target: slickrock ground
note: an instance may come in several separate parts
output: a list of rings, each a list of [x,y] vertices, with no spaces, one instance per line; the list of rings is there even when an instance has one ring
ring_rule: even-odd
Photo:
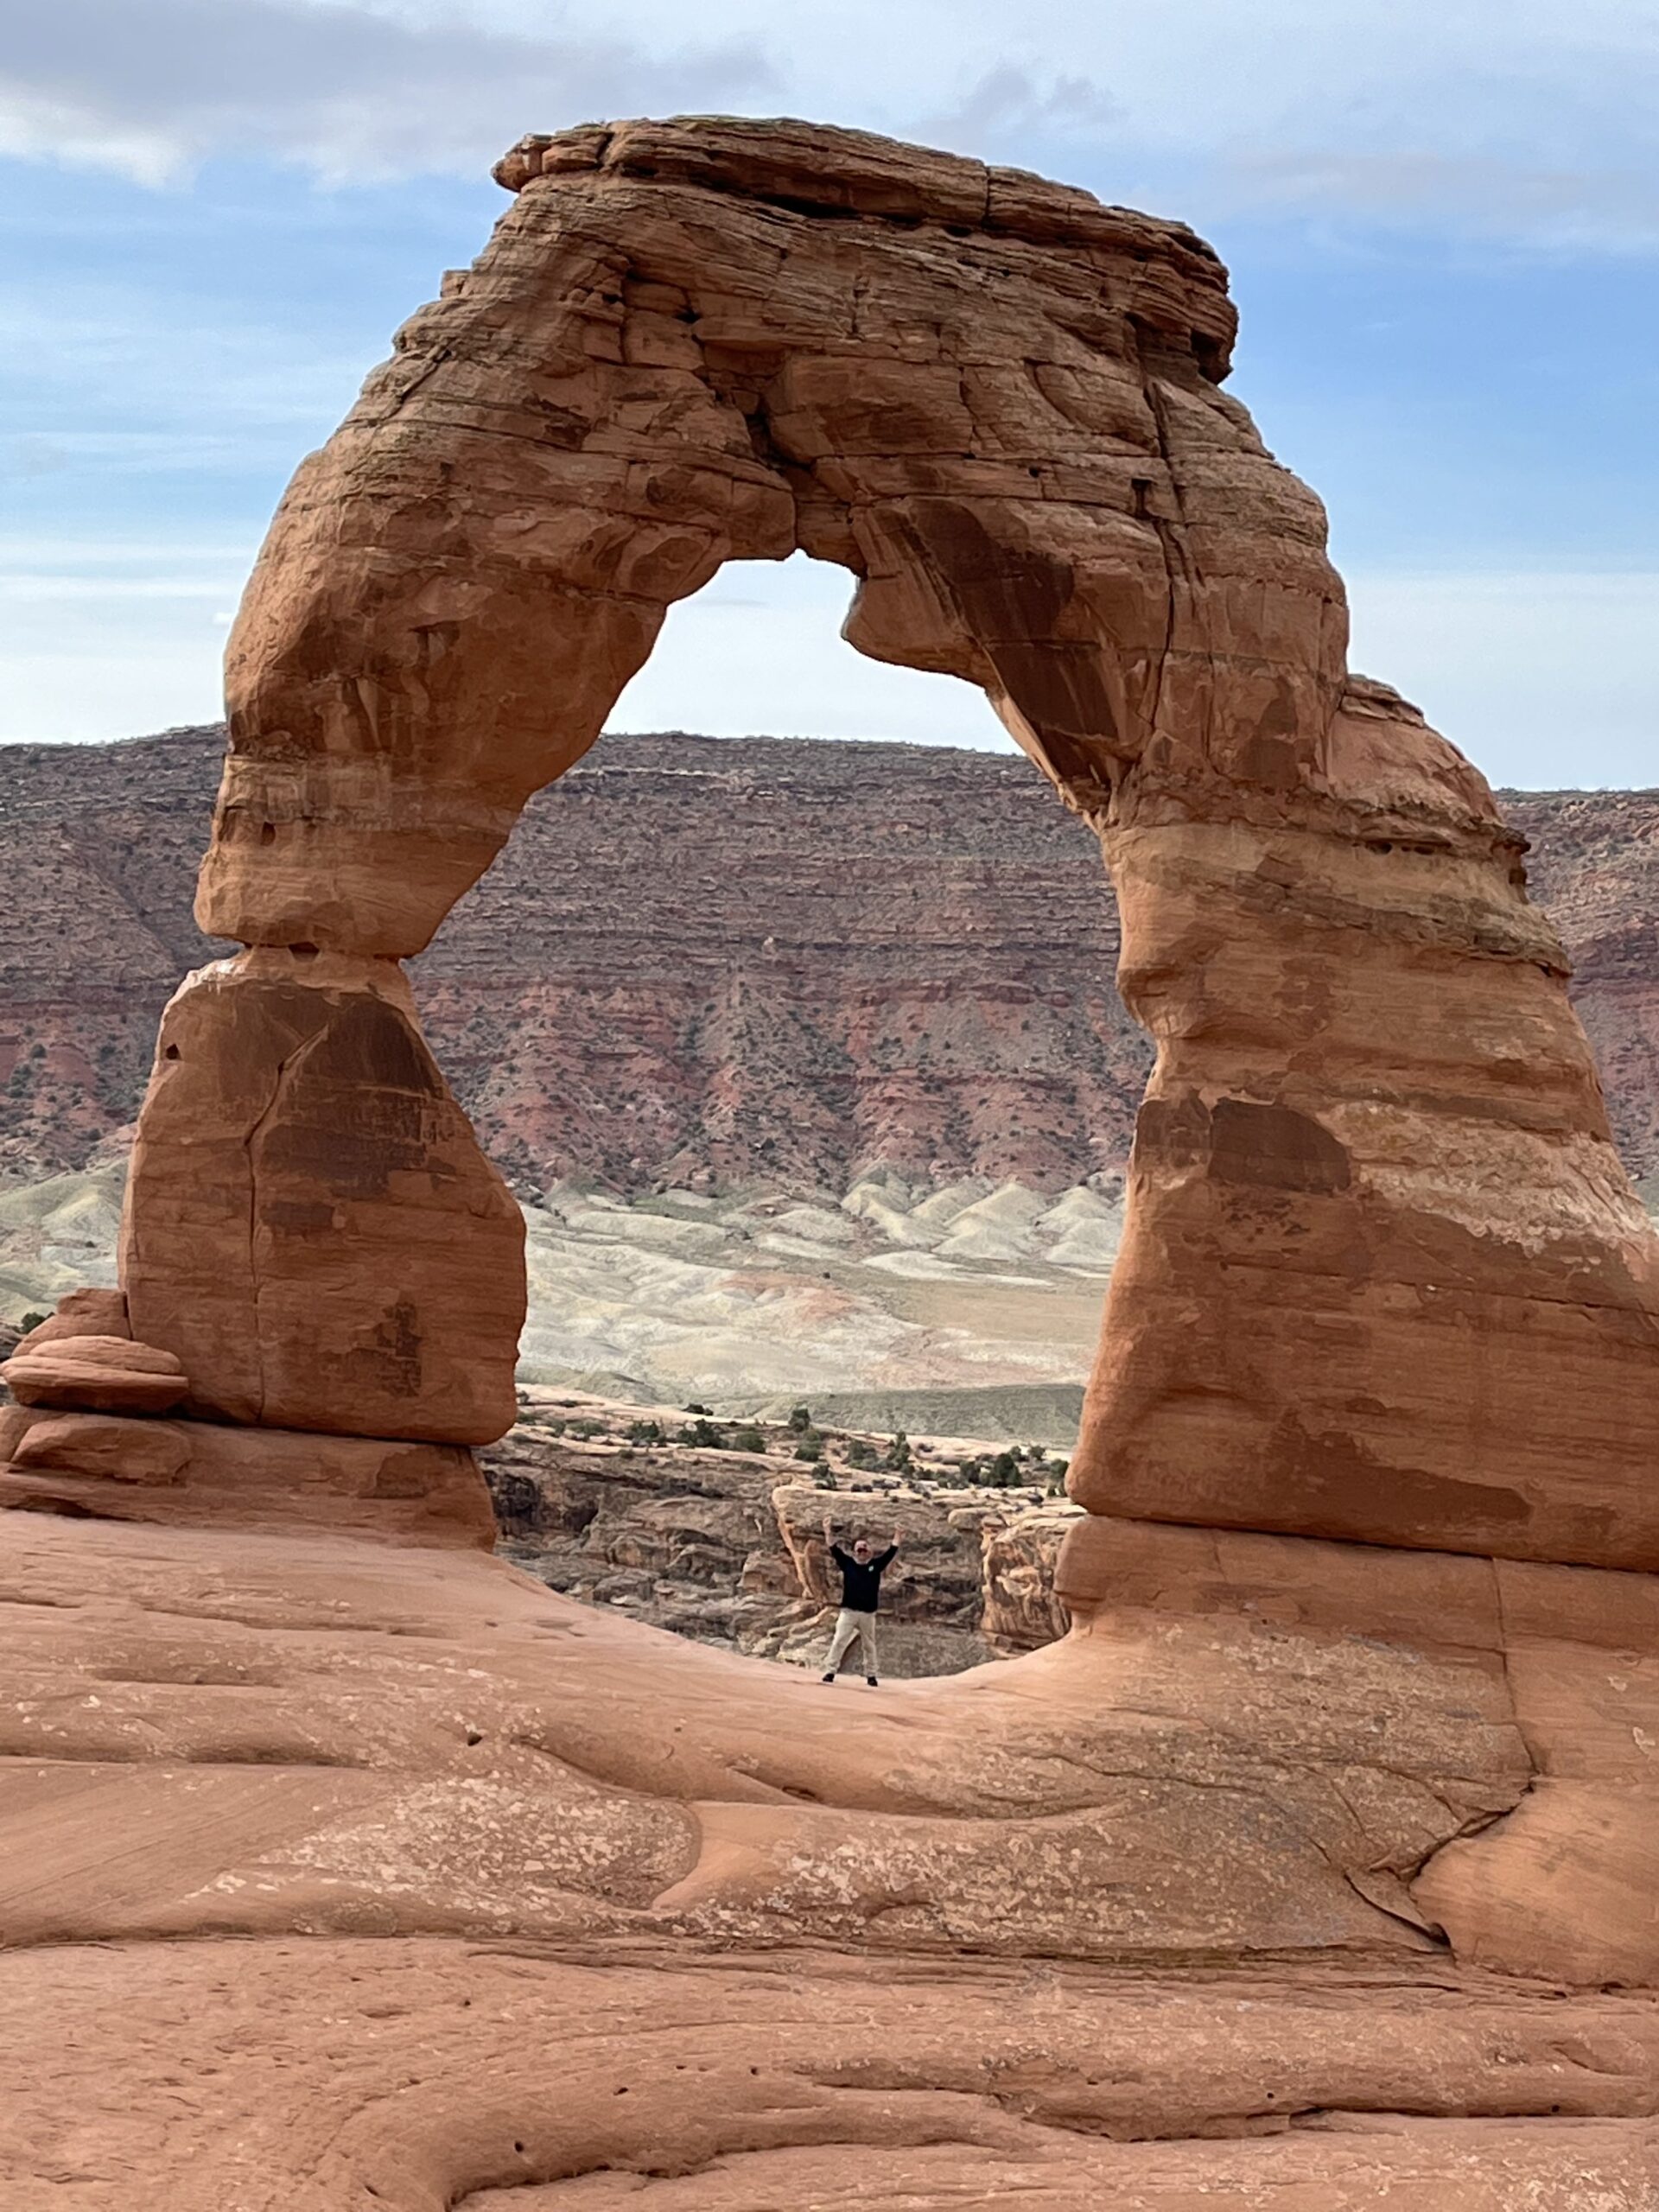
[[[1116,993],[1116,924],[1095,842],[1023,760],[947,747],[613,735],[528,806],[508,848],[412,969],[416,1000],[431,1046],[491,1154],[525,1192],[582,1172],[626,1192],[692,1179],[845,1191],[870,1163],[884,1160],[938,1185],[971,1173],[1057,1191],[1123,1164],[1150,1052]],[[137,1116],[162,1007],[182,972],[223,950],[194,929],[190,897],[225,738],[216,727],[104,746],[0,747],[0,860],[11,893],[0,963],[0,1162],[28,1178],[83,1167]],[[1534,890],[1560,930],[1576,968],[1575,1001],[1597,1046],[1624,1155],[1640,1176],[1659,1171],[1659,960],[1653,947],[1659,792],[1502,794],[1508,815],[1531,840]]]
[[[863,2200],[927,2209],[988,2204],[1313,2212],[1649,2212],[1659,2194],[1659,1999],[1614,1985],[1659,1977],[1659,1928],[1620,1901],[1653,1893],[1658,1683],[1648,1579],[1503,1567],[1501,1617],[1490,1563],[1378,1553],[1357,1578],[1345,1548],[1159,1529],[1122,1531],[1112,1600],[1059,1645],[943,1681],[842,1690],[581,1607],[481,1554],[294,1534],[226,1535],[11,1514],[0,1570],[0,2161],[11,2212],[412,2212],[633,2202],[748,2212],[846,2202],[853,2158]],[[1623,1883],[1598,1897],[1603,1819],[1639,1800]],[[1626,1617],[1573,1609],[1620,1580],[1631,1586]]]

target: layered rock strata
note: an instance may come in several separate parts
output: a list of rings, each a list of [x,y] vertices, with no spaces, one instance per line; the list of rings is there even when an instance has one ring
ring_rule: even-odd
[[[506,849],[410,969],[423,1031],[486,1151],[524,1192],[581,1175],[626,1193],[711,1178],[720,1186],[845,1191],[874,1164],[938,1185],[976,1175],[1056,1192],[1125,1165],[1152,1054],[1112,984],[1119,949],[1116,901],[1102,895],[1098,842],[1019,757],[943,746],[611,734],[526,806]],[[12,888],[12,918],[0,949],[0,1173],[31,1180],[86,1167],[135,1120],[153,1057],[156,1025],[180,975],[226,952],[190,925],[190,899],[226,733],[202,728],[105,745],[0,747],[0,874]],[[1621,1154],[1639,1180],[1659,1167],[1659,792],[1498,793],[1503,817],[1529,840],[1529,894],[1548,912],[1572,959],[1572,999],[1594,1046]]]

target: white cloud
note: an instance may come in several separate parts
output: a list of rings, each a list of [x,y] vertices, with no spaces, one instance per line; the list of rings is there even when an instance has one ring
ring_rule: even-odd
[[[296,162],[329,179],[436,171],[475,175],[519,134],[601,116],[714,109],[811,114],[1079,174],[1113,197],[1153,192],[1179,213],[1234,207],[1357,215],[1547,242],[1626,243],[1659,234],[1653,178],[1659,72],[1654,0],[1122,0],[1106,10],[1062,0],[852,1],[783,12],[770,0],[606,0],[550,10],[543,0],[52,0],[22,12],[0,67],[0,149],[111,166],[156,181],[215,154],[254,153]]]
[[[726,104],[753,96],[770,78],[756,49],[718,36],[643,49],[597,18],[590,30],[519,33],[454,12],[435,16],[352,4],[310,5],[291,0],[53,0],[14,20],[0,67],[0,151],[111,167],[160,183],[213,155],[262,155],[297,161],[332,181],[432,171],[478,171],[524,130],[599,114]]]
[[[687,729],[715,735],[771,734],[894,740],[982,747],[1007,747],[1009,742],[978,688],[950,677],[898,668],[870,660],[839,637],[855,581],[843,570],[798,555],[783,563],[732,563],[700,594],[671,608],[652,658],[620,697],[608,723],[615,730]]]

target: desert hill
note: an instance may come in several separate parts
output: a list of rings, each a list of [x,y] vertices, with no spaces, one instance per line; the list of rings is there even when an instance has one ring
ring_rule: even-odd
[[[527,1197],[561,1179],[592,1178],[615,1192],[755,1185],[840,1195],[874,1165],[935,1189],[969,1177],[1059,1193],[1122,1166],[1149,1054],[1114,990],[1116,919],[1093,838],[1022,760],[963,749],[675,734],[606,737],[578,768],[531,804],[510,848],[416,966],[426,1031],[490,1151]],[[0,963],[0,1174],[34,1179],[108,1158],[137,1110],[161,1007],[183,970],[217,950],[192,924],[190,897],[218,775],[222,730],[208,726],[102,746],[0,747],[0,847],[11,900]],[[1659,791],[1506,794],[1509,813],[1533,842],[1533,887],[1560,925],[1578,969],[1578,1004],[1603,1061],[1618,1136],[1639,1176],[1659,1169]]]

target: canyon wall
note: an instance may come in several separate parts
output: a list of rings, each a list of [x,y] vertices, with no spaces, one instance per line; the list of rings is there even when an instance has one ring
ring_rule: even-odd
[[[943,1183],[974,1173],[1059,1189],[1124,1164],[1152,1054],[1116,990],[1118,925],[1095,841],[1017,759],[944,747],[613,734],[529,804],[509,846],[410,970],[416,1003],[435,1055],[490,1155],[524,1191],[579,1173],[626,1191],[697,1178],[804,1184],[839,1193],[871,1163],[887,1162]],[[189,912],[201,833],[218,778],[225,733],[209,727],[110,746],[0,747],[0,856],[15,894],[0,962],[0,1172],[30,1176],[80,1167],[135,1119],[153,1054],[156,1022],[180,974],[224,950],[196,930]],[[1503,814],[1531,842],[1529,874],[1573,963],[1573,999],[1598,1051],[1620,1149],[1638,1177],[1659,1171],[1659,792],[1502,793]]]

